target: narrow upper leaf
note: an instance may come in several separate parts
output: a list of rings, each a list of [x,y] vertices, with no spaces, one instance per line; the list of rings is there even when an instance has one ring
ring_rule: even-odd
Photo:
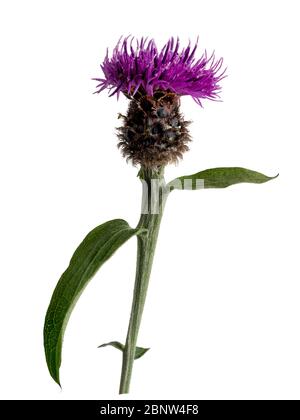
[[[240,183],[253,183],[260,184],[276,178],[278,175],[274,177],[269,177],[261,173],[251,170],[239,167],[222,167],[218,168],[214,168],[205,170],[192,175],[184,176],[175,179],[168,184],[169,190],[178,189],[190,189],[225,188],[232,185]]]
[[[124,350],[124,346],[122,343],[115,341],[107,343],[106,343],[99,346],[98,348],[100,348],[108,346],[112,346],[118,349],[123,352]],[[144,355],[149,349],[149,348],[136,347],[135,355],[135,359],[138,359]]]
[[[61,362],[61,352],[64,333],[69,317],[74,306],[84,289],[92,277],[105,261],[109,259],[114,252],[132,236],[140,233],[141,229],[132,229],[125,220],[117,219],[105,223],[97,227],[90,232],[76,250],[72,257],[68,268],[62,275],[55,289],[46,314],[44,329],[44,344],[46,359],[49,371],[54,380],[59,384],[59,370]]]

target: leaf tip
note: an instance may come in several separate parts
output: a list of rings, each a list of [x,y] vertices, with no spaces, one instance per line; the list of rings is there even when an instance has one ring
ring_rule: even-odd
[[[62,390],[62,386],[60,381],[59,372],[51,372],[51,375],[56,384],[60,387],[61,391]]]
[[[267,178],[265,182],[267,182],[277,178],[278,176],[279,178],[279,174],[278,172],[275,176],[265,177]]]

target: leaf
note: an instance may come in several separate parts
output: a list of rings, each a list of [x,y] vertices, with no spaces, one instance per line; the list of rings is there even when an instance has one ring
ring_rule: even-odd
[[[50,374],[55,381],[60,385],[59,374],[59,370],[61,362],[61,355],[64,332],[71,313],[73,308],[84,289],[90,280],[104,262],[108,260],[116,250],[130,238],[141,233],[146,229],[132,229],[125,220],[117,219],[105,223],[97,227],[90,232],[76,250],[72,257],[68,268],[62,275],[55,289],[47,311],[44,327],[44,344],[46,360]]]
[[[112,346],[118,349],[123,352],[124,350],[124,346],[122,343],[115,341],[112,342],[106,343],[99,346],[97,347],[100,348],[108,346]],[[136,347],[135,358],[136,359],[138,359],[144,355],[150,348],[148,348]]]
[[[191,190],[213,188],[225,188],[232,185],[240,183],[253,183],[260,184],[271,180],[279,176],[269,177],[261,173],[251,170],[239,167],[222,167],[220,168],[214,168],[205,170],[194,174],[177,178],[170,182],[167,186],[171,191],[175,189],[187,189]]]

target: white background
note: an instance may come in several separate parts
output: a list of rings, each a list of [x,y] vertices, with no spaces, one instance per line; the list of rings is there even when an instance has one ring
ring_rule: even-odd
[[[200,36],[200,49],[215,50],[217,56],[223,56],[228,69],[228,77],[223,83],[222,103],[205,102],[203,110],[187,97],[182,99],[182,111],[191,121],[192,146],[182,162],[166,171],[167,179],[216,166],[242,166],[273,175],[280,171],[280,178],[262,185],[241,184],[228,189],[173,193],[169,199],[163,222],[138,344],[152,349],[135,364],[130,398],[261,399],[300,399],[299,279],[299,85],[299,27],[297,1],[122,1],[6,1],[0,5],[1,73],[0,81],[1,189],[0,279],[1,364],[0,393],[1,399],[92,399],[119,398],[117,394],[122,355],[114,348],[97,349],[97,345],[112,340],[125,341],[134,277],[136,243],[133,238],[108,261],[88,286],[73,312],[65,336],[61,374],[63,391],[49,377],[43,354],[42,332],[44,317],[53,290],[73,251],[90,229],[110,219],[123,217],[133,226],[137,223],[140,206],[140,184],[136,176],[137,170],[125,162],[116,147],[117,112],[126,112],[127,99],[108,98],[107,93],[92,95],[95,85],[90,79],[101,75],[99,67],[108,46],[111,50],[121,34],[154,37],[160,46],[172,35],[179,35],[183,44]]]

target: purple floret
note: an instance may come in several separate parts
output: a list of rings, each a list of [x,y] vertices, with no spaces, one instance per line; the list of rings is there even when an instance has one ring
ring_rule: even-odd
[[[200,105],[203,98],[214,100],[218,99],[221,88],[219,83],[224,77],[225,70],[222,71],[223,59],[216,60],[214,53],[208,57],[206,52],[196,61],[195,56],[198,40],[192,49],[191,44],[179,51],[179,39],[175,42],[174,38],[170,39],[160,52],[153,39],[149,40],[143,38],[139,41],[129,37],[119,40],[110,59],[107,53],[101,68],[105,77],[92,79],[99,82],[96,93],[108,88],[111,96],[115,94],[119,97],[120,91],[131,98],[138,92],[151,96],[158,90],[170,91],[180,95],[189,95]]]

